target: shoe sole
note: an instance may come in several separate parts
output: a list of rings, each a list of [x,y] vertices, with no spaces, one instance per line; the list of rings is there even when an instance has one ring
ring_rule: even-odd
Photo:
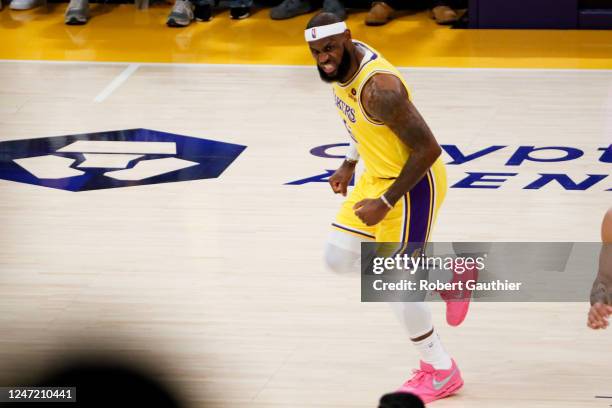
[[[250,15],[250,13],[246,13],[248,14],[237,16],[238,17],[231,16],[230,15],[231,19],[236,20],[240,20],[248,18]]]
[[[173,19],[169,19],[166,24],[167,24],[168,27],[185,27],[190,24],[182,24]]]
[[[437,398],[440,399],[445,398],[450,396],[454,394],[460,389],[463,387],[464,383],[464,381],[462,380],[454,386],[448,389],[442,394]]]
[[[65,20],[65,24],[68,25],[82,25],[86,24],[88,20],[80,20],[76,18],[72,17]]]
[[[442,393],[437,395],[436,395],[434,399],[425,399],[421,397],[421,398],[425,404],[428,404],[435,401],[449,397],[453,395],[464,386],[464,382],[461,378],[461,381],[452,387],[450,387]]]

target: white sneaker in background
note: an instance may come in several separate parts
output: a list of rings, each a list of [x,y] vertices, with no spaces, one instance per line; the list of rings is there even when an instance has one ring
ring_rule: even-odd
[[[89,7],[88,0],[71,0],[66,10],[65,17],[65,24],[70,25],[79,25],[86,24],[89,18]]]
[[[9,7],[14,10],[25,10],[35,8],[46,4],[46,0],[12,0]]]

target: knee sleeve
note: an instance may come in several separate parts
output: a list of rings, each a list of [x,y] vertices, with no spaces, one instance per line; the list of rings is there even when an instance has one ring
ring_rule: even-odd
[[[324,259],[327,267],[333,271],[339,273],[348,273],[358,271],[359,267],[358,265],[359,253],[355,253],[329,243],[325,246]]]
[[[324,255],[324,260],[328,268],[335,272],[342,273],[359,272],[360,250],[361,240],[357,237],[336,230],[332,230],[325,246]]]

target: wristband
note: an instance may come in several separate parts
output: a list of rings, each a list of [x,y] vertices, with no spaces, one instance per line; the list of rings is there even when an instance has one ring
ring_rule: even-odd
[[[393,209],[393,207],[387,199],[383,193],[380,197],[380,198],[383,202],[389,209]]]
[[[360,156],[357,148],[356,143],[352,137],[349,144],[349,148],[347,154],[345,155],[346,159],[348,159],[353,162],[358,162]]]

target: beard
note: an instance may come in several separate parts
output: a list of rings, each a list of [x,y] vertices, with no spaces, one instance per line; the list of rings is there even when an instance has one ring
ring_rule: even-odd
[[[317,67],[321,80],[328,83],[331,83],[339,81],[344,78],[345,78],[350,69],[351,63],[350,56],[346,49],[343,49],[343,53],[341,59],[341,61],[336,70],[333,74],[329,75],[317,64]]]

